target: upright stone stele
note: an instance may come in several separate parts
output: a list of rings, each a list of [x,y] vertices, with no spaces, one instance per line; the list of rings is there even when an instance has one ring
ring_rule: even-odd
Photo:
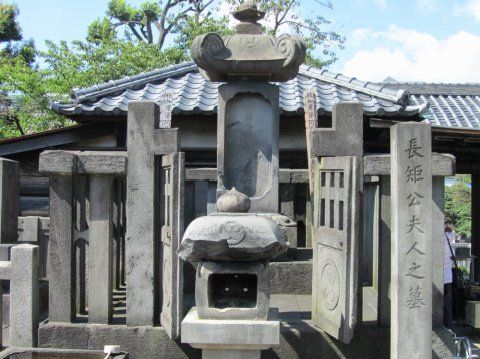
[[[410,358],[423,358],[427,359],[432,357],[432,183],[431,128],[429,124],[417,123],[402,123],[391,127],[391,149],[392,157],[391,166],[392,230],[391,253],[392,259],[391,278],[391,359]]]

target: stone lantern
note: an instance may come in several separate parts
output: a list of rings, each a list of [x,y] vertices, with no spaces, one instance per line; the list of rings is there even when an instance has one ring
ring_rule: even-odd
[[[275,37],[263,34],[261,25],[256,22],[266,15],[251,3],[243,3],[232,15],[241,22],[236,26],[236,35],[222,36],[212,33],[197,37],[192,44],[191,53],[203,77],[214,82],[226,82],[219,86],[217,140],[217,165],[218,171],[217,212],[194,220],[185,231],[179,251],[181,259],[197,264],[195,292],[196,307],[191,310],[182,323],[182,341],[203,350],[203,358],[260,358],[260,350],[279,344],[279,321],[270,307],[269,261],[287,250],[289,232],[294,221],[278,213],[279,137],[279,87],[269,82],[287,81],[295,77],[304,58],[306,46],[300,37],[289,35]]]

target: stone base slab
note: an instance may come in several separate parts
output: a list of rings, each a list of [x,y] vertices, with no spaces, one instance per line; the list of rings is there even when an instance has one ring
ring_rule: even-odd
[[[182,343],[187,343],[195,348],[206,349],[230,349],[261,350],[270,348],[271,346],[279,344],[280,330],[280,322],[278,318],[278,311],[275,307],[270,309],[268,320],[253,320],[199,319],[196,307],[193,307],[189,312],[182,322],[181,333],[181,339]]]
[[[40,326],[39,333],[39,346],[44,347],[101,350],[105,344],[120,344],[123,351],[128,352],[131,359],[201,359],[202,351],[169,339],[162,327],[130,327],[123,325],[102,325],[55,323],[45,323]],[[309,359],[314,358],[331,359],[344,358],[348,359],[371,358],[389,358],[389,330],[377,327],[374,323],[357,326],[352,342],[348,345],[340,343],[314,327],[309,320],[294,323],[280,322],[280,344],[262,352],[262,359]],[[451,359],[453,355],[454,343],[451,335],[444,329],[437,329],[432,333],[433,349],[433,358],[440,359]]]
[[[257,350],[206,350],[206,349],[202,351],[202,359],[261,359],[261,351]]]

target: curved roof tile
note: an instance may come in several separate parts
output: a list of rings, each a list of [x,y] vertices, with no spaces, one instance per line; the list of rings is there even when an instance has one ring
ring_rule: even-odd
[[[129,102],[135,100],[146,100],[159,101],[162,92],[168,90],[174,94],[173,113],[189,114],[193,113],[212,114],[216,112],[217,107],[218,83],[212,83],[202,78],[198,71],[198,67],[192,62],[185,62],[133,76],[72,91],[72,103],[54,103],[50,106],[60,114],[69,115],[89,115],[94,114],[111,115],[126,114]],[[357,79],[308,66],[302,65],[296,78],[287,82],[278,84],[280,88],[280,107],[282,112],[287,115],[303,113],[303,90],[313,87],[317,89],[317,106],[321,114],[331,112],[334,104],[338,102],[353,101],[361,103],[367,116],[383,115],[387,116],[408,115],[415,115],[424,111],[427,107],[426,103],[408,104],[408,92],[400,89],[392,89],[384,85],[361,81]]]

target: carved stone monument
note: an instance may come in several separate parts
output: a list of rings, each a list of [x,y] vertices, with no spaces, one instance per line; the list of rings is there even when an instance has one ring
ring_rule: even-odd
[[[218,179],[217,196],[217,212],[195,219],[186,230],[179,251],[180,257],[186,261],[198,262],[195,291],[196,305],[182,322],[182,341],[203,350],[203,358],[260,358],[260,351],[279,343],[279,322],[270,308],[269,260],[287,251],[290,219],[278,213],[279,167],[279,88],[267,81],[286,81],[295,77],[305,55],[305,45],[299,37],[287,35],[276,38],[262,34],[262,27],[256,22],[266,15],[250,3],[243,3],[233,15],[241,22],[236,26],[237,33],[223,38],[216,34],[209,34],[197,37],[192,46],[192,54],[204,77],[212,81],[227,81],[219,89],[217,152]]]
[[[391,127],[391,148],[392,154],[391,169],[392,221],[391,316],[391,358],[410,358],[415,357],[428,359],[432,357],[432,195],[431,128],[429,124],[417,123],[402,123]]]

